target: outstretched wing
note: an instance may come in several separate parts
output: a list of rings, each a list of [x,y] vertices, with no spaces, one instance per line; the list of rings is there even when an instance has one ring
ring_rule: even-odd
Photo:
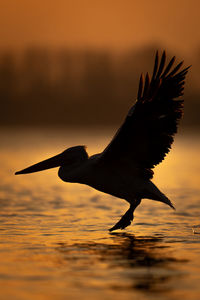
[[[122,164],[126,168],[138,168],[145,171],[149,179],[153,174],[152,168],[163,160],[165,156],[170,150],[173,140],[174,135],[177,131],[178,122],[182,116],[183,110],[183,100],[178,99],[183,95],[185,77],[188,71],[189,67],[179,71],[183,63],[183,61],[174,67],[175,57],[172,58],[169,63],[165,67],[166,55],[164,50],[159,63],[158,51],[156,54],[154,67],[151,79],[147,72],[145,80],[141,74],[136,103],[132,106],[124,122],[110,143],[102,153],[101,160],[107,163]]]

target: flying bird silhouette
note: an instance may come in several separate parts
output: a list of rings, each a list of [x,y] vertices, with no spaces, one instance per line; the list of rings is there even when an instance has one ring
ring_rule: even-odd
[[[110,230],[123,229],[132,223],[134,211],[143,198],[151,199],[162,202],[174,208],[171,202],[156,186],[151,180],[154,173],[152,169],[163,160],[170,149],[174,139],[174,135],[177,131],[178,123],[181,118],[183,111],[183,100],[178,98],[183,95],[185,77],[190,66],[180,71],[183,61],[174,67],[175,57],[173,57],[166,66],[166,55],[164,50],[160,62],[157,50],[152,77],[147,73],[144,80],[143,73],[140,78],[136,103],[129,110],[124,122],[103,152],[88,157],[85,146],[77,146],[69,148],[63,152],[53,157],[33,165],[14,174],[24,174],[36,172],[55,167],[59,167],[58,176],[64,181],[85,184],[90,186],[98,190],[126,200],[130,205],[130,207],[117,223]]]

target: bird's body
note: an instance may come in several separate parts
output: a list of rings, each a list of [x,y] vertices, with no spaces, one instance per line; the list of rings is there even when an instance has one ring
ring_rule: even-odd
[[[156,55],[153,73],[151,80],[147,72],[145,82],[141,75],[136,103],[130,109],[124,122],[108,146],[100,153],[89,157],[84,146],[78,146],[72,147],[55,156],[16,173],[17,174],[23,174],[35,172],[54,167],[60,166],[58,174],[63,181],[75,183],[86,184],[98,190],[116,197],[124,199],[129,202],[130,208],[115,226],[109,230],[122,229],[129,225],[133,219],[133,213],[135,209],[140,203],[143,198],[151,199],[162,202],[174,208],[171,202],[154,184],[151,180],[153,176],[153,168],[164,159],[165,156],[169,151],[173,142],[173,137],[177,130],[178,122],[182,116],[183,104],[183,100],[176,99],[183,95],[184,81],[188,68],[186,68],[178,73],[182,63],[178,64],[172,71],[171,69],[175,60],[174,56],[165,68],[165,64],[166,56],[164,51],[159,64],[158,53]]]
[[[62,166],[59,168],[58,175],[63,181],[75,183],[86,184],[100,191],[128,201],[130,204],[135,202],[135,199],[147,198],[163,202],[163,195],[165,199],[166,198],[150,180],[146,179],[140,174],[139,170],[132,170],[132,172],[127,172],[126,168],[119,168],[105,164],[101,162],[101,154],[97,154],[90,157],[84,161],[72,168]]]

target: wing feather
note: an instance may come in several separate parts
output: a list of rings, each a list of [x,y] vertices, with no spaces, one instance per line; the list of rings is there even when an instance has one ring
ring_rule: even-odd
[[[161,61],[160,64],[157,75],[155,76],[158,78],[159,78],[163,70],[165,63],[166,59],[166,55],[165,50],[162,55]]]
[[[166,76],[167,74],[170,70],[175,61],[175,56],[173,56],[166,68],[162,75],[162,77]]]
[[[148,94],[150,86],[150,78],[148,73],[147,72],[145,79],[144,89],[143,94],[143,99],[145,99],[145,98]]]
[[[140,77],[138,92],[137,97],[137,98],[139,101],[142,97],[143,89],[144,77],[142,73]]]
[[[124,122],[110,143],[101,154],[101,161],[108,163],[121,165],[132,170],[135,169],[139,170],[149,178],[153,176],[152,169],[164,159],[165,155],[169,152],[174,139],[174,136],[177,131],[178,123],[182,116],[183,110],[183,100],[178,98],[183,95],[185,77],[188,71],[189,67],[179,71],[184,62],[180,62],[178,65],[174,66],[175,60],[175,56],[170,60],[166,67],[166,54],[164,50],[159,64],[159,54],[156,51],[155,61],[151,80],[148,72],[144,80],[143,73],[140,78],[136,103],[130,109]]]

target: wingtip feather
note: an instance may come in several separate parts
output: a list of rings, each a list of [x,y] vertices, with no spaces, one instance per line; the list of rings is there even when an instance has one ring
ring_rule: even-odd
[[[145,97],[148,93],[148,92],[150,85],[150,77],[147,71],[145,78],[145,82],[143,94],[143,98],[145,98]]]
[[[158,79],[161,74],[163,70],[165,64],[166,58],[166,53],[164,50],[161,58],[160,65],[156,76]]]
[[[171,77],[172,76],[176,73],[177,73],[177,72],[181,67],[183,65],[184,61],[181,61],[168,75],[167,77]]]
[[[141,74],[139,84],[138,92],[137,97],[138,100],[141,100],[142,96],[144,81],[144,76],[142,72]]]

